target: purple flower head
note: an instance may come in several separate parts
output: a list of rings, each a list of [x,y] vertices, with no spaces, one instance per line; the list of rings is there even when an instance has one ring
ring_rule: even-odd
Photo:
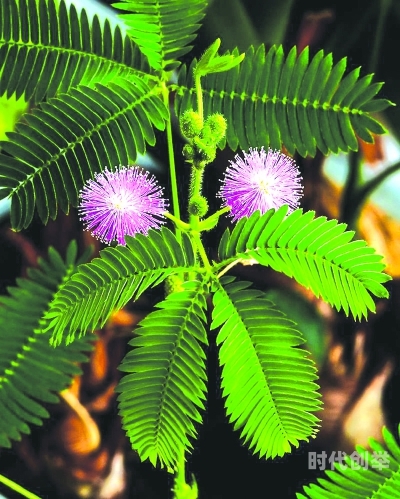
[[[298,207],[300,199],[303,193],[303,188],[300,182],[302,178],[294,160],[278,151],[274,151],[270,149],[266,152],[263,147],[259,150],[250,148],[249,154],[243,151],[244,159],[237,155],[225,172],[225,177],[218,195],[225,201],[224,206],[228,206],[232,209],[230,213],[235,221],[245,216],[248,217],[258,210],[263,214],[271,208],[277,209],[286,203],[289,207],[288,214]]]
[[[168,204],[162,197],[162,189],[157,183],[155,177],[137,167],[129,168],[119,166],[115,171],[110,171],[106,168],[103,172],[96,175],[94,180],[89,180],[80,193],[81,201],[79,208],[79,213],[87,231],[91,231],[94,236],[104,242],[109,243],[116,239],[119,244],[125,245],[125,235],[133,236],[138,233],[146,234],[150,228],[159,228],[164,222],[162,218]]]

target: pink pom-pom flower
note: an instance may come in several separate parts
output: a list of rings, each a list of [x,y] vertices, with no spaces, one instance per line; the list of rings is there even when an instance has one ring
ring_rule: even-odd
[[[303,193],[303,188],[300,182],[302,178],[296,164],[293,159],[280,152],[268,149],[267,153],[263,147],[259,150],[250,148],[249,154],[243,151],[244,159],[237,154],[234,161],[230,161],[230,165],[227,169],[218,196],[224,200],[224,206],[230,207],[230,213],[235,221],[245,216],[249,217],[258,209],[262,214],[272,208],[277,209],[286,203],[289,207],[288,214],[299,206],[299,200]]]
[[[106,168],[103,172],[96,175],[94,180],[89,180],[80,193],[81,202],[78,211],[86,229],[103,242],[110,243],[115,240],[121,245],[125,245],[125,235],[133,236],[138,233],[147,234],[150,228],[158,229],[164,223],[163,216],[167,207],[167,202],[162,196],[162,188],[158,185],[154,176],[138,167],[118,167],[115,171],[111,171]]]

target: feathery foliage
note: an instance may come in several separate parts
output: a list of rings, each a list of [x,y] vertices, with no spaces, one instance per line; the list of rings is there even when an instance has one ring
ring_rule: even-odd
[[[342,465],[335,463],[336,471],[326,470],[326,478],[317,479],[318,484],[313,484],[304,487],[303,491],[306,495],[300,493],[296,494],[297,499],[336,499],[340,497],[352,499],[391,499],[399,497],[400,485],[400,448],[394,436],[385,426],[382,431],[385,446],[373,439],[368,440],[372,451],[367,451],[361,446],[356,447],[358,455],[366,462],[361,467],[359,460],[352,460],[350,456],[346,456]],[[398,432],[400,437],[400,425]]]
[[[205,327],[206,317],[205,313],[208,290],[205,282],[197,281],[188,281],[183,284],[183,291],[173,293],[155,307],[159,310],[151,312],[139,325],[135,331],[136,337],[128,343],[135,348],[127,354],[119,369],[128,374],[123,377],[117,389],[120,393],[119,398],[119,407],[124,427],[134,449],[138,451],[142,460],[149,459],[155,466],[158,461],[163,465],[174,469],[183,449],[188,450],[193,446],[187,437],[195,437],[196,433],[193,421],[200,423],[202,419],[197,408],[203,409],[206,389],[205,354],[202,347],[208,343]]]
[[[163,130],[169,113],[163,103],[144,81],[133,75],[129,80],[118,78],[107,86],[97,83],[95,88],[80,86],[45,103],[25,117],[27,124],[18,122],[15,132],[8,133],[9,141],[0,142],[0,147],[6,152],[0,153],[0,172],[1,198],[10,196],[12,201],[11,216],[12,226],[17,230],[28,227],[32,220],[35,204],[42,222],[47,223],[49,218],[55,219],[59,206],[67,214],[70,205],[77,206],[79,192],[85,181],[93,177],[95,173],[104,169],[104,165],[126,164],[136,159],[138,153],[143,154],[146,148],[146,142],[153,145],[155,141],[153,127]]]
[[[281,149],[282,145],[292,154],[297,150],[301,156],[315,156],[317,148],[324,153],[354,150],[358,150],[357,135],[366,142],[373,142],[371,133],[380,134],[385,133],[385,128],[369,113],[382,110],[393,104],[386,99],[373,99],[384,83],[371,83],[373,74],[359,78],[360,68],[356,68],[343,78],[347,62],[345,57],[333,66],[332,54],[325,55],[321,49],[310,61],[308,47],[297,57],[296,47],[292,48],[285,59],[282,46],[273,46],[266,54],[264,44],[256,48],[250,47],[246,53],[243,63],[226,72],[209,74],[203,80],[204,116],[218,112],[223,114],[228,124],[226,142],[233,151],[267,144],[274,149]],[[197,62],[195,59],[188,70],[184,65],[179,74],[175,107],[178,116],[188,109],[195,108],[196,98],[193,71]]]
[[[79,84],[91,85],[95,82],[106,84],[118,76],[128,77],[138,73],[144,78],[148,67],[140,52],[127,35],[123,35],[120,26],[112,30],[108,19],[101,25],[97,16],[90,20],[83,8],[79,15],[73,3],[68,8],[64,1],[46,0],[0,0],[0,96],[7,92],[8,97],[15,93],[16,97],[24,96],[25,101],[32,100],[37,103],[46,98],[52,97],[61,92],[65,92]]]
[[[215,283],[216,291],[213,297],[212,329],[222,326],[215,341],[220,345],[219,356],[222,372],[223,395],[226,399],[227,414],[236,429],[242,428],[241,436],[249,443],[249,447],[262,456],[273,458],[291,451],[290,444],[298,446],[300,440],[307,440],[316,434],[319,419],[312,414],[320,408],[319,394],[315,390],[319,387],[316,383],[316,368],[303,349],[297,347],[305,341],[291,320],[287,319],[261,291],[249,288],[251,282],[234,282],[234,278],[227,276],[222,278],[221,283]]]
[[[199,22],[204,18],[207,0],[193,0],[189,2],[185,0],[145,0],[141,2],[134,2],[130,0],[123,0],[112,5],[116,8],[130,13],[119,15],[128,27],[128,33],[139,46],[142,52],[146,55],[151,66],[154,70],[171,71],[181,64],[176,60],[190,51],[192,46],[188,45],[197,37],[195,33],[200,26]]]
[[[59,286],[75,271],[76,265],[87,259],[87,254],[76,261],[77,246],[73,241],[68,248],[65,263],[55,250],[50,246],[47,260],[39,259],[39,269],[28,269],[28,279],[22,278],[17,279],[17,286],[8,288],[9,296],[0,296],[0,446],[11,447],[10,439],[21,440],[21,433],[30,433],[29,424],[41,425],[43,419],[48,417],[49,413],[41,404],[46,403],[57,403],[59,399],[56,393],[67,387],[71,382],[73,376],[80,374],[81,370],[75,363],[87,361],[85,353],[92,349],[87,339],[79,341],[68,347],[64,345],[56,350],[49,345],[49,335],[42,332],[43,323],[41,319]]]
[[[219,244],[219,256],[224,266],[236,260],[244,260],[255,259],[258,263],[268,266],[293,278],[302,285],[312,290],[316,297],[321,297],[338,310],[343,309],[348,316],[349,309],[355,318],[367,317],[368,310],[375,311],[375,305],[369,293],[381,298],[386,298],[389,292],[381,285],[392,278],[382,272],[385,267],[380,256],[362,240],[352,241],[355,231],[346,231],[346,224],[338,224],[337,220],[327,221],[326,217],[315,217],[315,212],[310,211],[303,214],[302,209],[297,209],[286,217],[288,207],[284,204],[279,210],[270,210],[263,215],[256,211],[250,218],[243,217],[237,224],[232,232],[227,228]]]
[[[81,337],[88,329],[92,330],[103,325],[114,310],[122,308],[129,300],[138,298],[145,290],[162,282],[169,274],[182,272],[195,266],[195,257],[191,243],[187,235],[183,234],[182,243],[178,243],[175,235],[168,229],[162,227],[161,231],[150,230],[147,236],[139,234],[133,238],[126,235],[127,245],[106,248],[100,252],[100,257],[87,264],[80,266],[77,272],[57,293],[44,319],[50,320],[48,328],[53,331],[52,343],[57,346],[64,339],[68,343],[74,340],[76,331]],[[63,335],[66,329],[68,333],[66,339]]]

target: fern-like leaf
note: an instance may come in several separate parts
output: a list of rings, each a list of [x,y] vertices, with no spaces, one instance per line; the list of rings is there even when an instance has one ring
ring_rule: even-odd
[[[206,299],[208,292],[206,284],[198,281],[189,281],[183,284],[184,291],[172,293],[162,302],[157,305],[157,310],[150,313],[135,331],[137,337],[130,341],[130,345],[135,348],[128,353],[119,369],[127,373],[122,379],[117,389],[120,393],[119,398],[119,407],[123,425],[134,449],[138,452],[142,460],[149,459],[154,466],[159,462],[163,466],[175,468],[183,450],[189,451],[192,446],[188,437],[195,437],[196,433],[193,422],[202,422],[198,409],[203,409],[206,389],[205,354],[201,345],[207,345],[207,337],[204,324],[206,320]]]
[[[108,247],[100,252],[101,258],[96,258],[90,263],[80,266],[77,273],[59,290],[45,318],[50,321],[48,328],[53,331],[52,342],[56,345],[62,341],[65,329],[68,330],[67,343],[74,340],[76,331],[80,335],[103,325],[114,310],[122,308],[129,300],[136,299],[147,289],[160,283],[170,274],[191,270],[195,263],[195,257],[189,237],[185,234],[182,235],[182,243],[178,242],[174,234],[168,228],[162,228],[161,231],[150,230],[147,236],[139,234],[133,238],[126,235],[127,246]]]
[[[46,224],[49,218],[55,219],[59,206],[67,214],[70,204],[77,207],[79,191],[86,180],[94,177],[94,173],[103,170],[105,165],[112,167],[119,164],[125,165],[136,159],[138,153],[144,154],[147,142],[154,146],[155,138],[153,127],[164,129],[168,111],[164,104],[145,82],[133,76],[128,80],[118,78],[106,86],[96,83],[96,89],[81,86],[44,103],[30,114],[23,115],[27,123],[18,122],[14,132],[8,133],[8,141],[0,142],[0,147],[12,156],[0,152],[0,198],[10,196],[12,201],[11,212],[11,222],[14,229],[20,230],[29,226],[33,217],[35,203],[41,220]]]
[[[79,15],[73,3],[68,8],[63,0],[0,0],[0,96],[7,92],[8,97],[15,93],[17,98],[24,95],[25,101],[32,100],[36,103],[81,84],[91,85],[95,82],[107,83],[118,76],[129,76],[138,73],[143,77],[148,67],[140,52],[127,35],[123,35],[118,25],[113,31],[107,19],[102,26],[96,15],[90,22],[84,8]]]
[[[64,346],[55,351],[49,344],[49,335],[43,334],[41,318],[58,287],[64,279],[75,271],[76,263],[76,242],[70,244],[65,262],[53,248],[49,249],[48,260],[39,259],[39,269],[28,269],[28,279],[17,279],[17,287],[8,288],[9,296],[0,296],[0,446],[11,447],[10,439],[21,440],[21,434],[30,432],[29,425],[41,425],[43,419],[49,416],[48,411],[43,407],[42,403],[56,403],[59,399],[56,394],[67,387],[71,382],[73,377],[81,372],[76,363],[87,360],[85,353],[92,349],[86,338],[68,347]],[[86,256],[79,260],[84,261]]]
[[[157,70],[170,71],[181,64],[176,60],[190,51],[192,47],[188,45],[197,37],[195,33],[200,26],[199,23],[205,15],[207,0],[146,0],[142,2],[134,2],[130,0],[125,0],[111,5],[116,8],[130,13],[119,15],[128,27],[128,32],[133,39],[147,57],[151,66]]]
[[[219,355],[222,372],[222,386],[228,416],[236,429],[242,428],[241,435],[255,452],[270,459],[291,451],[291,445],[298,446],[300,440],[307,440],[317,432],[318,418],[312,414],[320,408],[320,401],[316,381],[316,368],[303,349],[297,348],[304,340],[292,321],[286,318],[265,296],[263,292],[249,288],[250,282],[236,282],[230,277],[223,277],[221,283],[216,283],[216,291],[213,298],[214,306],[211,329],[222,326],[217,337],[217,344],[221,345]]]
[[[342,464],[335,463],[335,470],[326,470],[326,478],[317,479],[318,484],[313,484],[304,487],[303,493],[296,493],[297,499],[336,499],[340,497],[351,499],[392,499],[400,497],[400,448],[394,436],[385,426],[382,431],[385,446],[373,439],[369,440],[371,450],[367,451],[361,446],[356,447],[358,460],[352,460],[350,456],[346,456]],[[360,464],[360,457],[365,462]],[[400,425],[398,432],[400,437]]]
[[[273,209],[260,216],[258,211],[249,218],[242,218],[231,233],[227,228],[219,244],[219,256],[224,266],[235,261],[254,259],[260,264],[268,266],[293,278],[302,285],[312,290],[316,297],[320,297],[338,310],[343,309],[348,316],[349,309],[355,318],[367,317],[368,310],[375,312],[375,305],[370,294],[383,298],[388,298],[388,291],[381,285],[392,278],[382,272],[385,267],[380,256],[362,240],[352,241],[354,231],[345,231],[347,225],[333,220],[327,221],[326,217],[314,217],[316,212],[310,211],[303,214],[301,209],[296,210],[286,217],[288,206],[284,205],[276,211]]]
[[[226,140],[230,148],[235,151],[238,146],[246,151],[249,147],[269,146],[274,149],[281,149],[282,145],[292,154],[297,150],[302,157],[315,155],[317,148],[324,153],[354,150],[358,148],[357,135],[366,142],[374,142],[370,133],[379,134],[385,133],[385,128],[369,114],[373,111],[380,111],[393,104],[385,99],[372,100],[384,84],[372,82],[372,74],[359,78],[360,68],[355,69],[343,78],[347,63],[344,57],[333,67],[332,53],[325,56],[321,49],[310,61],[307,47],[298,57],[295,46],[285,58],[282,46],[274,46],[266,53],[263,44],[258,49],[249,48],[241,65],[227,72],[207,75],[202,83],[205,116],[218,112],[224,115],[228,124]],[[177,88],[176,111],[178,115],[191,108],[196,109],[196,97],[193,78],[194,60],[188,71],[184,65],[180,71]]]

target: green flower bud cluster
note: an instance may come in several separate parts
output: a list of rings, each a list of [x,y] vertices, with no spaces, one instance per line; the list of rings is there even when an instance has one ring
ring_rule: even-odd
[[[226,120],[221,114],[217,113],[209,116],[203,124],[199,113],[192,110],[188,110],[180,117],[180,128],[182,133],[190,142],[183,147],[183,154],[186,160],[198,169],[204,169],[204,167],[215,160],[217,144],[224,138],[226,131]]]

